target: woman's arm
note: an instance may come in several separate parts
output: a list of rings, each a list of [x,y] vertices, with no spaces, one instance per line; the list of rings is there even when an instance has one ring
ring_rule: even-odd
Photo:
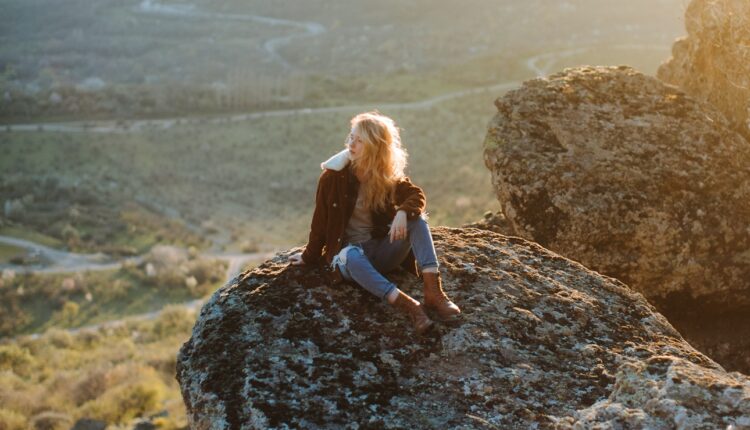
[[[413,184],[407,176],[396,185],[396,199],[397,211],[402,210],[406,213],[407,220],[412,220],[418,218],[424,210],[426,206],[426,197],[422,189],[416,185]]]
[[[326,239],[327,213],[327,206],[325,200],[325,195],[328,189],[327,185],[329,176],[326,169],[319,177],[315,201],[315,207],[311,225],[311,229],[308,242],[302,256],[303,261],[307,264],[316,264],[320,258]]]

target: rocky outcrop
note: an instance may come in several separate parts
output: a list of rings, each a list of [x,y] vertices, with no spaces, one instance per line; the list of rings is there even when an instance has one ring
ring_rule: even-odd
[[[512,235],[513,231],[512,227],[501,211],[496,212],[486,211],[484,215],[482,220],[481,220],[463,225],[462,227],[483,229],[506,235]]]
[[[673,46],[672,57],[659,68],[657,76],[666,82],[679,86],[694,97],[710,102],[721,110],[732,122],[734,127],[750,139],[750,5],[747,0],[693,0],[686,9],[685,20],[687,37],[678,39]]]
[[[493,183],[502,208],[516,235],[531,239],[556,252],[579,261],[590,268],[621,280],[657,303],[680,298],[723,309],[750,305],[750,144],[732,129],[721,112],[688,96],[681,91],[625,66],[568,69],[545,79],[535,79],[495,101],[498,111],[490,123],[484,146],[485,165],[491,170]]]
[[[177,373],[192,429],[269,428],[447,428],[484,429],[573,428],[582,423],[634,424],[632,428],[673,428],[687,422],[702,428],[723,428],[744,423],[750,415],[750,379],[738,373],[730,374],[691,347],[645,299],[617,280],[600,275],[531,242],[477,229],[452,229],[439,227],[432,230],[446,288],[463,311],[462,320],[438,325],[429,335],[415,340],[408,321],[355,284],[328,285],[318,269],[287,266],[285,253],[240,276],[216,292],[203,307],[189,341],[182,346],[177,361]],[[404,272],[389,275],[401,288],[419,297],[419,280]]]

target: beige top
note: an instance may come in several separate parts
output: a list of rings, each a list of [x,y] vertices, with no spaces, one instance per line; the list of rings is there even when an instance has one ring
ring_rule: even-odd
[[[363,199],[362,187],[360,188],[354,210],[345,230],[345,238],[347,243],[359,243],[368,241],[372,238],[371,233],[373,229],[373,225],[371,213],[368,207],[365,206]]]

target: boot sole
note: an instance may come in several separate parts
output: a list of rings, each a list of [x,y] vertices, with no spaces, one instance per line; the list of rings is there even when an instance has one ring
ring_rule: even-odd
[[[434,320],[442,322],[448,322],[453,321],[459,319],[462,314],[462,312],[457,313],[446,316],[441,315],[436,308],[425,305],[425,310],[430,314],[429,316]]]
[[[429,324],[425,327],[416,330],[416,333],[421,336],[428,332],[435,326],[434,321],[431,320]]]

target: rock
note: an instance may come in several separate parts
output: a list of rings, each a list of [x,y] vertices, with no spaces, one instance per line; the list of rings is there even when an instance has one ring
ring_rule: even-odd
[[[193,276],[188,276],[190,277],[185,278],[185,287],[192,291],[193,290],[197,287],[198,283],[197,279]]]
[[[137,419],[134,423],[132,427],[133,430],[156,430],[158,427],[150,420],[146,418],[140,418],[142,419]]]
[[[484,214],[483,220],[463,225],[462,227],[475,228],[487,230],[508,235],[512,235],[513,231],[512,227],[501,210],[495,213],[489,211]]]
[[[3,280],[10,282],[12,282],[15,278],[16,274],[15,270],[8,268],[6,268],[2,270],[2,274],[0,276]]]
[[[286,258],[298,249],[280,254],[218,290],[202,308],[189,341],[182,346],[177,359],[177,373],[191,428],[478,428],[522,429],[560,425],[570,427],[583,419],[619,425],[622,416],[609,411],[604,402],[619,406],[622,414],[642,410],[638,417],[656,428],[673,428],[678,420],[691,419],[706,428],[726,428],[750,413],[750,379],[738,373],[731,374],[691,347],[643,297],[615,279],[605,277],[526,240],[471,228],[461,229],[438,227],[432,229],[446,290],[463,310],[462,320],[438,325],[427,337],[415,338],[409,321],[355,284],[327,285],[321,269],[289,266]],[[402,271],[388,275],[403,289],[421,299],[419,279]]]
[[[145,273],[147,277],[152,278],[156,276],[157,272],[155,268],[154,264],[149,262],[150,263],[146,263],[145,268]]]
[[[48,99],[49,103],[53,105],[57,105],[61,103],[63,100],[62,96],[58,93],[56,92],[52,92],[49,97]]]
[[[88,92],[99,91],[105,88],[106,84],[101,78],[97,77],[88,77],[78,84],[76,85],[76,89],[83,92]]]
[[[659,304],[677,297],[719,309],[750,305],[750,227],[750,144],[731,129],[726,117],[710,105],[694,100],[677,89],[625,66],[570,68],[547,79],[530,80],[496,101],[498,112],[490,123],[484,146],[485,165],[490,169],[498,199],[514,233],[580,262],[590,268],[623,281]]]
[[[156,272],[167,269],[174,268],[183,264],[188,260],[188,251],[185,249],[180,247],[169,245],[154,245],[144,258],[144,261],[153,265]]]
[[[77,421],[70,430],[105,430],[107,426],[106,422],[99,420],[86,418],[82,418]]]
[[[3,213],[5,218],[12,219],[18,219],[23,217],[25,210],[25,205],[21,199],[8,199],[4,201],[3,209]]]
[[[557,429],[590,428],[610,428],[604,423],[619,423],[625,428],[642,428],[646,429],[667,428],[688,429],[707,428],[705,420],[694,412],[703,408],[702,404],[707,401],[715,402],[715,410],[722,414],[729,414],[736,410],[735,405],[745,403],[739,417],[731,418],[727,416],[713,426],[707,427],[734,429],[750,427],[750,413],[748,409],[748,384],[737,383],[745,376],[738,377],[713,369],[706,369],[684,360],[672,357],[654,356],[644,361],[621,366],[617,373],[613,391],[608,398],[597,402],[590,407],[575,413],[573,417],[564,419]],[[667,415],[669,420],[658,419]]]
[[[677,40],[673,46],[672,57],[659,67],[657,76],[664,81],[678,86],[692,96],[711,103],[720,109],[731,121],[735,127],[750,140],[750,43],[750,3],[746,0],[693,0],[686,9],[685,18],[687,36]]]
[[[72,421],[71,416],[65,413],[50,411],[45,411],[33,416],[30,421],[30,428],[36,430],[61,430],[70,428]]]

